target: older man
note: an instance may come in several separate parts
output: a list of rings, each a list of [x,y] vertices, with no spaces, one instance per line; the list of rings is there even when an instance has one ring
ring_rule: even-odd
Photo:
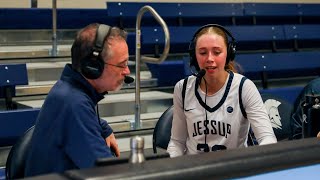
[[[91,24],[79,31],[71,49],[72,63],[66,65],[60,78],[50,91],[40,111],[35,127],[28,158],[26,163],[25,176],[32,176],[49,173],[59,173],[66,170],[93,167],[97,158],[113,157],[113,154],[119,156],[120,152],[112,130],[106,121],[100,119],[96,109],[98,103],[108,91],[112,91],[119,90],[122,86],[124,80],[130,73],[128,66],[128,46],[126,40],[126,32],[118,28],[100,24]]]

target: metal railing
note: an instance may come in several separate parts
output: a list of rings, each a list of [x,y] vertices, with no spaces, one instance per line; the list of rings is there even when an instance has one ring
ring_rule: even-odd
[[[51,56],[56,57],[57,55],[57,0],[53,0],[52,3],[52,45]]]
[[[136,82],[135,89],[135,129],[139,129],[141,127],[140,116],[141,112],[140,97],[140,61],[143,60],[144,62],[155,63],[161,63],[166,59],[169,52],[170,46],[170,37],[168,28],[165,22],[160,16],[152,7],[147,5],[147,6],[142,7],[139,11],[137,15],[136,28],[136,71],[135,84]],[[162,27],[164,31],[165,35],[165,43],[164,50],[162,54],[159,58],[148,57],[140,55],[141,45],[141,21],[143,14],[148,11],[152,12],[151,13]]]

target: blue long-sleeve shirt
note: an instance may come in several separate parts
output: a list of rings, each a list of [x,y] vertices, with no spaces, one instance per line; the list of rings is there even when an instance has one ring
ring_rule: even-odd
[[[25,171],[25,176],[31,176],[49,173],[59,173],[71,169],[86,168],[94,166],[94,163],[97,158],[113,157],[110,148],[106,145],[105,138],[109,136],[113,131],[106,121],[100,120],[95,110],[95,106],[104,96],[100,94],[83,78],[81,74],[73,70],[69,63],[64,69],[60,79],[52,88],[45,100],[37,119],[29,153],[27,159]]]

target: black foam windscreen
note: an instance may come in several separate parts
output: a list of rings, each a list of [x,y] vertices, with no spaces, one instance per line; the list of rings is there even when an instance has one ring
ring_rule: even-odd
[[[200,68],[197,61],[196,56],[195,50],[196,42],[196,38],[198,34],[199,33],[204,29],[208,27],[215,27],[220,29],[225,32],[225,34],[231,38],[231,42],[228,42],[227,47],[227,52],[226,63],[227,65],[230,61],[234,60],[236,52],[236,41],[230,31],[229,31],[224,27],[220,25],[216,24],[208,24],[199,28],[194,34],[191,41],[190,40],[189,46],[190,64],[190,66],[194,66],[197,71],[200,71]]]
[[[86,78],[91,79],[96,79],[100,77],[104,69],[104,62],[102,58],[101,57],[101,53],[103,49],[105,39],[109,36],[111,29],[111,27],[107,25],[103,24],[99,24],[97,30],[95,39],[94,44],[91,51],[88,56],[80,61],[81,63],[81,72]]]
[[[196,75],[196,77],[200,79],[206,74],[206,70],[205,69],[201,69]]]
[[[134,82],[134,78],[133,78],[129,76],[125,76],[124,82],[127,84],[129,84],[133,82]]]

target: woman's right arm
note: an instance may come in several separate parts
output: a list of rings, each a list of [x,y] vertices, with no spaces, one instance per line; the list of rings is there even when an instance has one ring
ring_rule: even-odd
[[[175,85],[173,97],[174,110],[173,115],[173,119],[171,133],[171,137],[170,141],[168,145],[167,151],[170,155],[170,157],[175,157],[179,156],[184,155],[186,148],[186,141],[188,136],[186,118],[184,112],[182,100],[182,96],[181,91],[182,93],[183,80],[181,80]]]

